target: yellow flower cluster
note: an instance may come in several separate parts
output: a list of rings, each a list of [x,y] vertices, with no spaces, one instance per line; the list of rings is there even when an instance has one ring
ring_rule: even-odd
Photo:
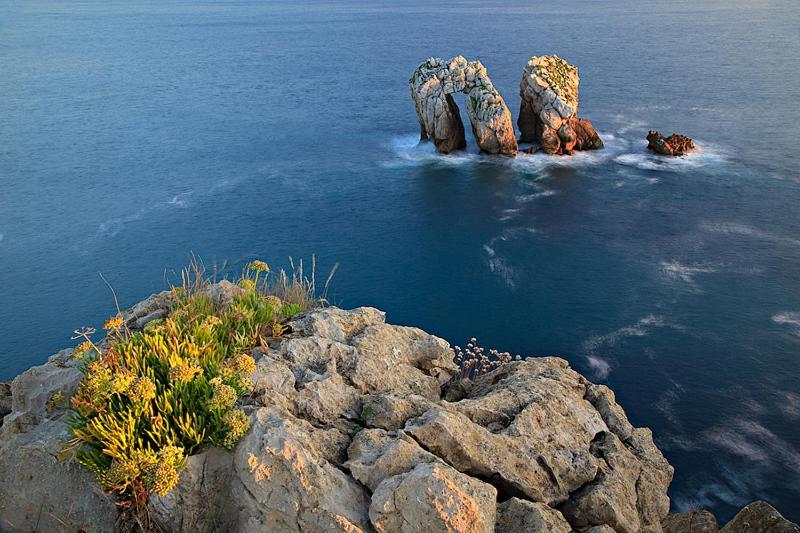
[[[120,460],[115,459],[101,477],[101,481],[106,488],[111,489],[123,490],[130,482],[138,476],[139,472],[139,468],[136,462],[132,459],[127,458]]]
[[[255,290],[255,281],[251,279],[247,278],[242,278],[238,283],[239,286],[247,291],[250,291]]]
[[[149,379],[145,377],[137,377],[128,388],[127,393],[130,399],[135,403],[145,403],[154,399],[156,395],[156,385]]]
[[[135,378],[135,377],[130,371],[118,371],[112,375],[111,382],[111,389],[113,393],[121,394],[126,392],[131,386]]]
[[[248,269],[257,272],[269,272],[270,270],[268,265],[266,262],[259,260],[254,260],[248,265]]]
[[[193,380],[197,376],[203,374],[203,369],[200,367],[189,363],[185,361],[179,361],[176,365],[170,368],[169,375],[170,380],[187,383]]]
[[[283,301],[278,297],[274,295],[270,295],[265,297],[266,302],[268,303],[275,313],[279,313],[283,307]]]
[[[88,353],[88,352],[94,348],[93,344],[89,340],[81,342],[78,346],[76,346],[74,350],[73,357],[78,358],[82,357]]]
[[[246,375],[251,374],[255,371],[255,361],[249,354],[240,354],[229,360],[229,365],[232,370],[237,373]]]
[[[113,378],[111,370],[102,360],[96,359],[87,365],[87,379],[82,383],[82,388],[89,399],[99,402],[103,401],[109,397],[112,393],[112,382]]]
[[[105,488],[122,492],[126,490],[131,483],[155,465],[158,461],[158,455],[150,449],[133,449],[128,456],[122,459],[114,459],[108,468],[98,474],[98,479]]]
[[[104,329],[107,331],[118,331],[121,327],[123,323],[123,318],[118,315],[117,316],[111,317],[104,323]]]
[[[223,417],[223,422],[226,426],[228,431],[223,441],[223,445],[228,448],[230,448],[242,437],[243,437],[250,427],[250,420],[243,410],[239,409],[235,409],[227,412]]]
[[[222,324],[222,320],[218,317],[214,315],[206,316],[202,324],[210,329],[212,329]]]
[[[210,383],[212,386],[212,396],[208,403],[208,408],[212,410],[218,410],[222,411],[232,408],[237,399],[237,391],[232,387],[223,383],[221,379],[218,377],[211,380]]]
[[[157,461],[146,469],[143,481],[146,490],[162,496],[166,495],[175,485],[179,480],[179,476],[178,469],[182,467],[184,457],[182,448],[174,446],[166,446],[160,450],[157,457]]]

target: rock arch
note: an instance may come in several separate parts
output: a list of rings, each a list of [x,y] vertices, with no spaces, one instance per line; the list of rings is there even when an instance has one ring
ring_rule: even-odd
[[[440,153],[448,153],[466,147],[465,133],[458,106],[451,95],[457,92],[466,93],[467,114],[478,145],[482,151],[492,154],[517,155],[518,148],[510,112],[499,92],[494,87],[481,61],[468,61],[461,55],[446,61],[440,58],[430,58],[419,65],[409,81],[409,85],[419,121],[421,140],[431,139]]]
[[[577,118],[579,77],[577,68],[556,55],[531,57],[524,69],[520,85],[521,106],[517,124],[521,134],[520,138],[521,142],[539,143],[543,151],[550,154],[569,154],[576,150],[600,149],[604,146],[589,120]]]

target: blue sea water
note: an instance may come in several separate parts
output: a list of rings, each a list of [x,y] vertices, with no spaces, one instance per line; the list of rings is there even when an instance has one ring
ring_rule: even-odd
[[[172,272],[186,263],[191,252],[231,273],[255,257],[284,266],[287,258],[317,256],[320,275],[339,262],[330,297],[341,306],[373,305],[385,309],[391,322],[418,325],[458,345],[474,334],[485,345],[528,355],[559,354],[596,381],[610,384],[635,424],[648,426],[677,473],[671,489],[673,510],[709,507],[724,521],[751,499],[765,498],[794,520],[800,520],[800,180],[796,160],[800,113],[800,7],[794,0],[624,0],[383,2],[321,1],[148,2],[13,0],[0,4],[0,379],[8,379],[68,344],[73,328],[98,324],[114,310],[102,272],[127,306],[164,287]],[[472,142],[465,153],[443,157],[417,142],[417,122],[406,81],[417,64],[432,55],[480,58],[516,117],[520,72],[531,54],[557,53],[581,68],[580,114],[595,123],[607,148],[571,157],[521,156],[514,160],[479,155]],[[692,135],[704,151],[684,159],[662,160],[646,153],[644,137],[649,128]]]

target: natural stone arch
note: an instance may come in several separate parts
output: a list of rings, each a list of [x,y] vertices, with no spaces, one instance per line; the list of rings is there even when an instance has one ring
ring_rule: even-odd
[[[516,155],[518,148],[510,112],[502,97],[494,87],[481,61],[468,61],[461,55],[446,61],[440,58],[430,58],[418,66],[408,83],[410,87],[420,125],[420,140],[431,139],[440,153],[447,153],[466,147],[465,133],[458,106],[451,95],[457,92],[465,92],[467,112],[477,143],[481,150],[491,154]]]
[[[569,154],[576,150],[600,149],[604,146],[589,120],[577,118],[579,77],[577,68],[556,55],[531,57],[524,69],[520,85],[521,106],[517,124],[521,134],[520,138],[521,142],[539,143],[543,151],[550,154]]]

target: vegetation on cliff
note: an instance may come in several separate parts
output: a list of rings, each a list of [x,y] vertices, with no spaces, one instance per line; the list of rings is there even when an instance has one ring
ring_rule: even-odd
[[[236,404],[253,389],[249,376],[256,366],[249,351],[257,346],[266,346],[266,338],[281,338],[286,320],[314,305],[313,285],[301,276],[288,277],[284,272],[273,283],[268,265],[262,261],[253,261],[248,265],[235,286],[231,284],[233,298],[223,306],[209,291],[210,281],[198,264],[183,270],[181,285],[171,289],[171,310],[168,316],[148,322],[141,331],[131,331],[120,313],[105,322],[107,338],[96,344],[92,339],[95,329],[77,329],[75,337],[84,339],[73,354],[83,360],[82,371],[84,376],[70,402],[72,415],[69,422],[73,438],[66,443],[64,452],[73,452],[79,462],[96,475],[98,482],[134,511],[144,509],[150,494],[166,495],[177,482],[186,458],[206,445],[230,448],[248,431],[249,417]]]

